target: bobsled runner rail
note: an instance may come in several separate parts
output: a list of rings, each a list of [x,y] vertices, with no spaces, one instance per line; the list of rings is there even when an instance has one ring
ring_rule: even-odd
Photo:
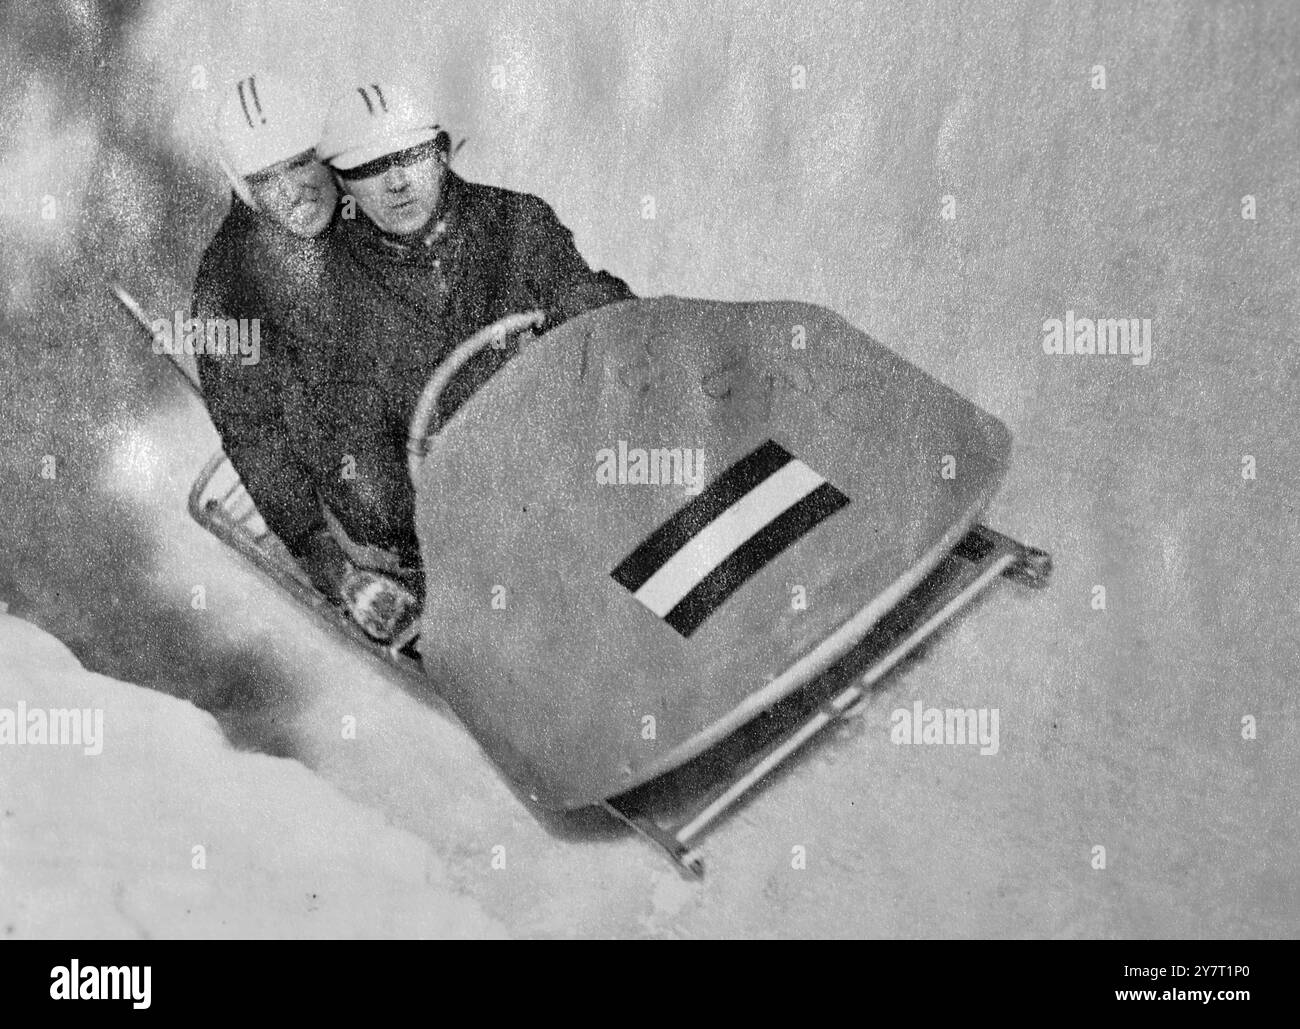
[[[854,707],[895,668],[916,653],[1000,575],[1033,589],[1045,586],[1050,575],[1049,556],[983,525],[976,525],[946,559],[896,606],[853,651],[817,683],[769,709],[706,754],[640,790],[605,801],[606,810],[666,852],[688,876],[703,876],[703,860],[695,844],[725,815],[807,743]]]

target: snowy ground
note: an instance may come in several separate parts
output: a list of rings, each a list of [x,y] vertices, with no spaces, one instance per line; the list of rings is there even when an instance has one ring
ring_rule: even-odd
[[[1300,930],[1297,586],[1300,582],[1296,229],[1300,16],[1293,4],[1142,6],[1133,14],[1087,4],[716,5],[560,3],[535,16],[521,5],[384,4],[361,13],[298,5],[143,4],[122,24],[102,23],[87,4],[31,4],[8,9],[4,62],[28,71],[2,87],[17,126],[0,139],[0,266],[6,288],[0,382],[10,416],[0,428],[0,601],[66,643],[87,668],[140,686],[77,674],[65,649],[18,619],[0,617],[0,708],[102,706],[105,753],[0,745],[0,934],[283,934],[1283,936]],[[547,197],[593,262],[622,273],[639,292],[823,302],[999,416],[1016,436],[1013,469],[987,520],[1055,554],[1058,576],[1046,594],[1001,588],[707,844],[711,878],[691,886],[642,844],[600,824],[539,822],[433,698],[397,685],[342,651],[186,520],[183,491],[216,440],[202,413],[150,362],[101,287],[120,275],[158,310],[180,305],[221,198],[200,143],[213,90],[261,61],[303,49],[333,74],[376,68],[438,78],[453,127],[469,137],[462,172]],[[1044,355],[1041,324],[1070,310],[1081,316],[1153,319],[1153,361]],[[914,703],[1000,710],[1000,753],[889,742],[890,712]]]
[[[103,713],[103,733],[77,739],[81,746],[25,743],[6,752],[5,772],[16,780],[40,784],[39,803],[27,790],[5,795],[0,859],[5,871],[4,935],[131,938],[137,936],[353,935],[458,936],[504,935],[505,929],[456,887],[447,865],[420,837],[392,825],[379,810],[353,802],[298,762],[230,749],[214,718],[181,700],[86,672],[60,642],[24,621],[0,614],[0,638],[7,661],[0,676],[6,698],[21,697],[28,710],[70,710]]]

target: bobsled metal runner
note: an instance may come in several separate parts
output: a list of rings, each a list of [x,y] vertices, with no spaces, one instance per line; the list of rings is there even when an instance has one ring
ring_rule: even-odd
[[[837,718],[1000,575],[1037,588],[1050,576],[1050,558],[978,522],[1007,469],[1012,438],[1001,422],[824,308],[795,302],[727,303],[669,297],[621,302],[586,313],[534,338],[539,313],[512,315],[473,335],[437,369],[420,397],[407,442],[427,591],[422,616],[388,646],[378,644],[316,590],[262,523],[220,451],[204,467],[189,496],[194,518],[354,643],[440,693],[522,795],[551,811],[600,806],[660,846],[690,875],[703,874],[697,844],[716,822],[780,763]],[[444,423],[438,400],[475,352],[509,345],[512,358]],[[145,312],[120,288],[117,295],[147,328]]]

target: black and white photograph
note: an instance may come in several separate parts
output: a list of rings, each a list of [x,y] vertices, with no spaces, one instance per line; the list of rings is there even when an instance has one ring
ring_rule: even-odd
[[[680,940],[1185,941],[1145,964],[1118,955],[1113,1001],[1249,1002],[1264,984],[1230,945],[1300,936],[1300,6],[1293,2],[609,0],[9,0],[0,14],[0,939],[35,948],[53,941]],[[39,996],[149,1008],[149,979],[67,949],[34,986]]]

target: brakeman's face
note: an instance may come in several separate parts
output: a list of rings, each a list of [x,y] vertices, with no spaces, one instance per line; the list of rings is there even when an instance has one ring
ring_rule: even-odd
[[[316,158],[314,152],[308,151],[249,176],[246,180],[258,210],[294,235],[309,239],[320,234],[330,222],[338,199],[337,186],[328,168]]]
[[[445,167],[437,155],[428,154],[410,163],[394,163],[382,171],[365,178],[347,178],[346,188],[369,218],[384,232],[401,236],[419,233],[428,223],[438,207]]]

